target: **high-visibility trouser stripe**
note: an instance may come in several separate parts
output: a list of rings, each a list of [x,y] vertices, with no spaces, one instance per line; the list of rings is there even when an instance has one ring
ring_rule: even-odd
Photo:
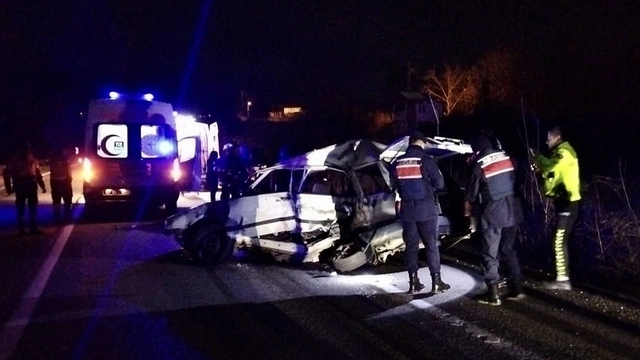
[[[556,268],[556,276],[558,280],[563,280],[568,279],[567,268],[567,262],[564,243],[566,229],[557,229],[554,240],[554,248]]]

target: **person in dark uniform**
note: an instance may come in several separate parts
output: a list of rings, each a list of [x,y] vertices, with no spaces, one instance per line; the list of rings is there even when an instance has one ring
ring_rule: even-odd
[[[220,199],[223,201],[239,197],[242,187],[248,176],[246,165],[243,161],[238,151],[238,147],[231,144],[226,144],[223,148],[223,153],[219,160],[216,163],[216,168],[218,172],[221,191]]]
[[[50,169],[50,186],[52,199],[54,220],[55,224],[60,223],[61,219],[61,210],[62,202],[64,202],[64,221],[66,222],[71,219],[71,210],[73,193],[72,188],[72,178],[69,160],[71,153],[69,149],[63,149],[55,152],[51,160]]]
[[[477,297],[478,302],[491,305],[501,305],[498,284],[500,279],[499,264],[501,259],[505,267],[510,290],[507,296],[509,299],[518,300],[524,297],[521,271],[514,245],[518,225],[523,221],[523,215],[520,201],[515,195],[515,163],[504,151],[496,149],[490,138],[485,135],[478,135],[471,139],[471,145],[474,152],[469,182],[466,194],[466,212],[468,217],[474,213],[480,218],[481,242],[481,265],[484,278],[487,288],[487,292]]]
[[[5,186],[8,194],[15,193],[16,198],[15,203],[17,211],[19,231],[21,235],[25,235],[25,225],[24,218],[27,202],[29,211],[29,234],[38,234],[42,232],[37,228],[37,215],[38,197],[37,190],[39,185],[44,194],[46,189],[40,169],[38,161],[33,154],[30,146],[26,143],[9,161],[4,175],[5,179]]]
[[[403,224],[403,239],[406,246],[405,255],[409,277],[409,294],[421,291],[425,286],[420,281],[418,275],[418,253],[420,240],[424,244],[432,282],[432,293],[439,293],[447,290],[451,287],[442,281],[440,271],[440,256],[437,242],[439,209],[435,192],[444,188],[444,179],[435,162],[424,150],[427,140],[423,133],[416,131],[409,136],[409,145],[405,154],[400,157],[389,167],[394,189],[399,193],[401,200],[399,216]]]
[[[207,160],[206,179],[207,188],[211,193],[211,197],[213,201],[215,199],[215,195],[218,189],[218,178],[219,176],[216,167],[216,161],[218,160],[219,156],[218,152],[214,150],[210,154]]]

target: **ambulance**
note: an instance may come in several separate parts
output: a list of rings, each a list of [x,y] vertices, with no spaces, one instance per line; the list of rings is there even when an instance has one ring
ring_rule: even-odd
[[[173,107],[170,103],[155,101],[152,94],[132,96],[111,92],[109,98],[90,101],[85,132],[85,149],[83,163],[83,191],[86,207],[91,208],[108,203],[123,203],[146,208],[163,206],[168,214],[176,213],[179,190],[178,185],[182,174],[180,170],[176,125]]]

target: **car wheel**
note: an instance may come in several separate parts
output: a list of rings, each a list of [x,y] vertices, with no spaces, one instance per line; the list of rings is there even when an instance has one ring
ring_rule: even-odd
[[[353,244],[338,248],[332,263],[335,269],[340,272],[349,272],[357,269],[369,262],[373,255],[371,248],[367,247],[363,249]]]
[[[221,263],[227,260],[232,255],[234,247],[234,243],[231,238],[228,237],[223,227],[216,224],[203,224],[194,231],[190,248],[193,247],[193,254],[199,262],[204,264],[213,265]]]

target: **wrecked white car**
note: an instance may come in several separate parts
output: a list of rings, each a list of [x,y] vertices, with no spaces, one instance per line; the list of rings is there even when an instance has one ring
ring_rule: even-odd
[[[165,231],[174,235],[178,243],[200,261],[213,264],[225,261],[235,249],[250,249],[268,252],[280,261],[331,262],[336,269],[343,272],[354,270],[368,262],[374,264],[385,262],[391,255],[404,250],[401,225],[397,220],[396,193],[391,190],[387,166],[398,156],[403,154],[408,145],[408,138],[404,137],[388,147],[368,140],[354,140],[314,151],[261,170],[252,176],[241,196],[226,202],[215,201],[191,208],[168,218],[165,222]],[[438,195],[441,206],[439,225],[441,239],[458,239],[469,235],[471,231],[469,220],[463,216],[464,197],[461,189],[443,170],[447,190]],[[436,137],[430,140],[426,152],[438,159],[457,154],[471,154],[470,146],[457,140]]]

